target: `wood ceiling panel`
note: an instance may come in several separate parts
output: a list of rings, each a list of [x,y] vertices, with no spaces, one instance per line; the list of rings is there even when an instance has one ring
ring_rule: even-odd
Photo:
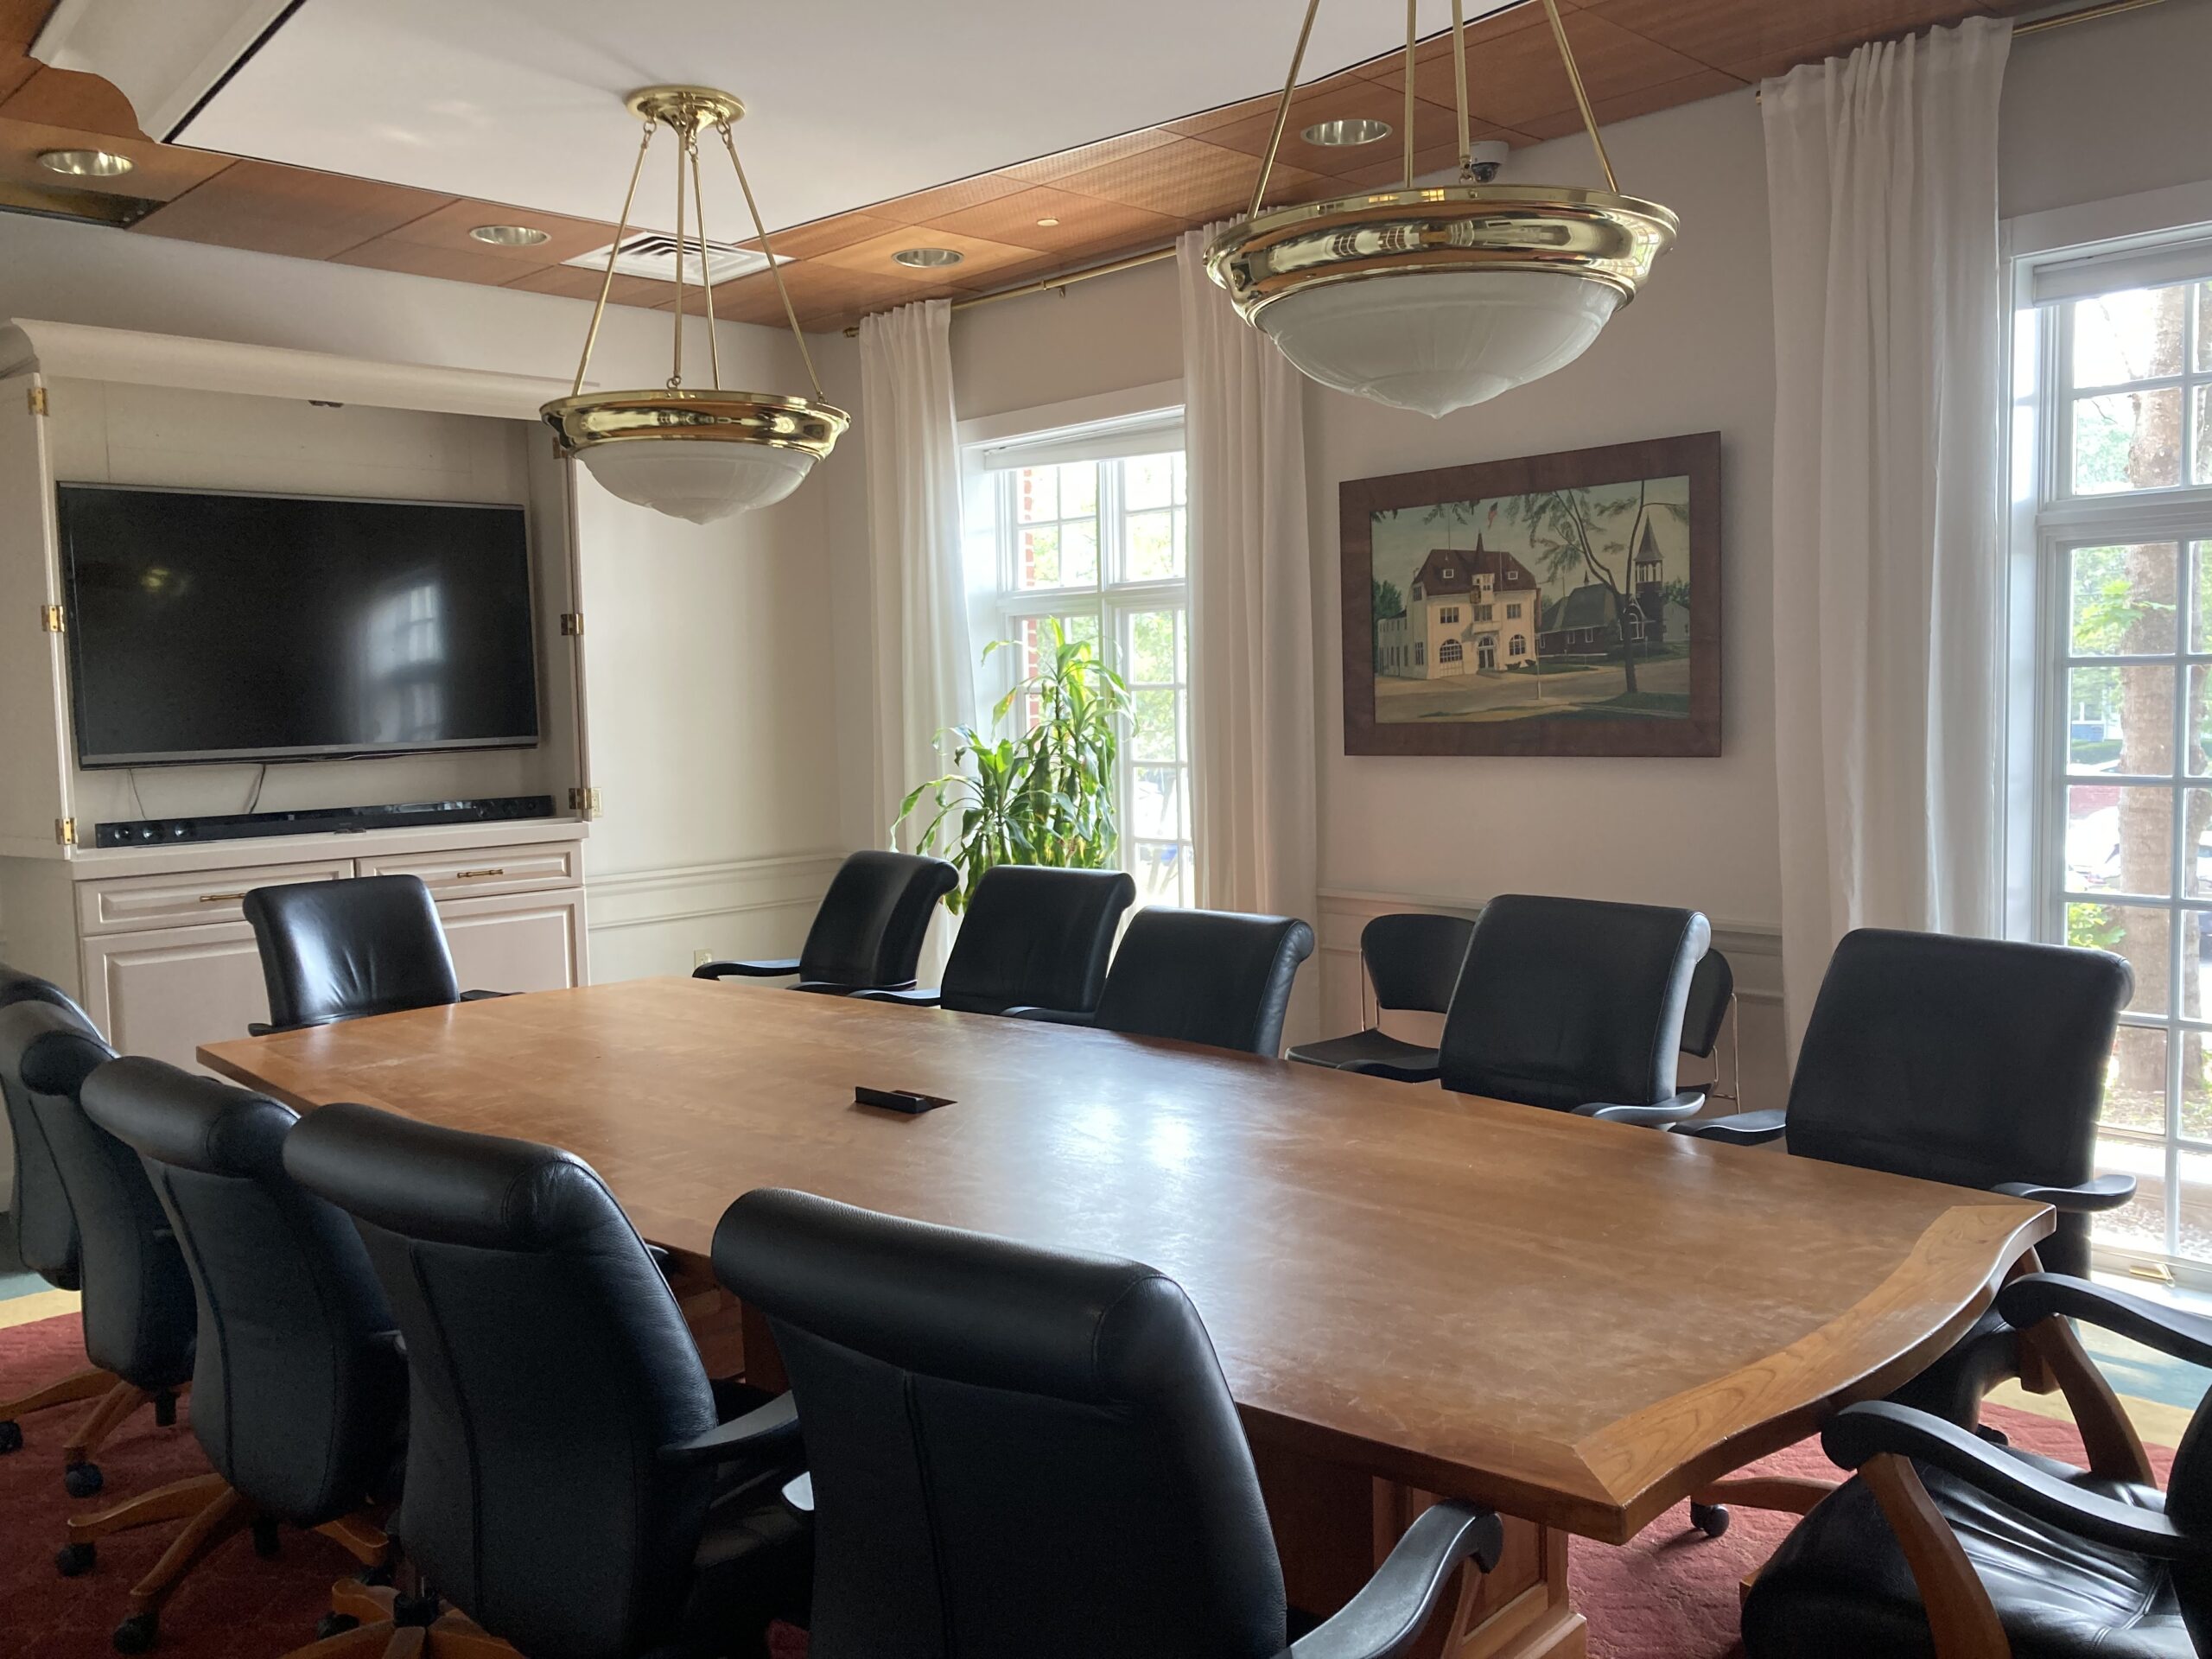
[[[877,271],[852,270],[827,264],[818,260],[789,264],[782,272],[803,323],[808,325],[855,311],[903,303],[917,296],[913,284]],[[716,287],[715,315],[730,319],[775,327],[785,326],[785,315],[770,276],[764,272]]]
[[[1099,197],[1049,187],[1036,187],[929,221],[924,228],[932,234],[948,232],[1058,255],[1111,245],[1166,241],[1182,226],[1174,217]]]
[[[1035,158],[1000,169],[998,175],[1027,184],[1058,184],[1078,174],[1111,163],[1125,161],[1143,152],[1170,145],[1179,135],[1166,127],[1159,127],[1123,134],[1051,156]]]
[[[1478,50],[1471,43],[1467,65],[1470,106],[1478,118],[1498,126],[1528,131],[1529,123],[1576,105],[1552,30],[1538,14],[1537,23],[1509,30]],[[1586,11],[1568,15],[1564,22],[1592,101],[1614,99],[1672,80],[1683,79],[1711,66]],[[1448,106],[1453,99],[1453,72],[1448,47],[1419,60],[1415,89],[1420,96]],[[1402,65],[1377,76],[1382,84],[1402,86]]]
[[[445,206],[453,199],[428,192],[242,159],[134,226],[132,232],[302,257],[327,259]]]
[[[536,270],[606,247],[614,238],[614,225],[571,218],[510,206],[461,199],[416,218],[387,233],[390,239],[435,250],[490,257],[505,264],[505,273],[493,279],[504,283],[521,270]],[[468,234],[474,227],[488,225],[522,225],[548,232],[549,241],[528,247],[499,245],[479,241]]]
[[[78,190],[162,200],[177,197],[233,164],[231,157],[209,152],[164,146],[148,141],[0,118],[0,177],[43,188]],[[136,164],[130,172],[113,178],[79,177],[55,175],[35,160],[42,150],[99,148],[130,157]]]
[[[1701,68],[1679,79],[1660,83],[1592,103],[1600,128],[1670,107],[1716,96],[1747,86],[1748,81],[1717,69]],[[1586,131],[1579,109],[1571,108],[1526,123],[1528,133],[1536,139],[1551,139]]]
[[[1257,171],[1254,156],[1196,139],[1175,137],[1170,142],[1073,175],[1061,181],[1062,188],[1186,219],[1205,219],[1240,207],[1247,200]],[[1278,164],[1274,176],[1286,192],[1313,183],[1318,176],[1306,169]]]
[[[1872,40],[1952,22],[1990,10],[1982,0],[1798,0],[1779,5],[1759,0],[1592,0],[1591,15],[1748,80]]]
[[[772,234],[772,242],[779,260],[807,259],[896,229],[899,222],[857,211]],[[756,237],[747,237],[738,245],[758,251],[760,240]]]
[[[52,7],[53,0],[0,0],[0,99],[3,99],[37,71],[38,64],[29,57],[28,49]]]
[[[894,200],[876,203],[863,210],[869,217],[906,226],[924,223],[1009,195],[1025,188],[1026,181],[996,173],[979,175]]]
[[[604,270],[556,265],[518,276],[510,276],[500,284],[513,289],[596,302],[604,276]],[[671,283],[617,274],[609,296],[610,303],[650,308],[664,304],[672,298],[674,289]]]
[[[950,272],[943,269],[915,269],[896,264],[892,256],[900,250],[926,245],[950,248],[964,255],[957,269],[964,276],[1021,264],[1033,257],[1037,251],[927,226],[906,226],[829,252],[805,264],[821,264],[898,281],[906,288],[944,286]]]
[[[1358,75],[1344,75],[1303,92],[1294,99],[1278,156],[1278,165],[1286,162],[1313,174],[1340,178],[1372,172],[1377,159],[1402,156],[1403,112],[1402,92]],[[1261,111],[1209,130],[1205,141],[1258,157],[1264,155],[1275,117],[1272,100]],[[1301,135],[1306,128],[1325,120],[1364,118],[1382,121],[1392,130],[1386,137],[1367,145],[1331,147],[1307,143]],[[1444,147],[1457,148],[1456,117],[1450,105],[1437,105],[1416,96],[1414,126],[1416,153]],[[1478,142],[1497,135],[1490,124],[1476,120],[1470,130]]]
[[[32,73],[0,100],[0,117],[67,127],[117,137],[144,137],[129,101],[111,84],[99,77],[36,64]]]
[[[512,259],[498,256],[492,249],[474,244],[466,248],[428,245],[385,234],[332,256],[329,262],[432,277],[491,285],[505,285],[519,272],[527,274],[531,267],[518,267]]]

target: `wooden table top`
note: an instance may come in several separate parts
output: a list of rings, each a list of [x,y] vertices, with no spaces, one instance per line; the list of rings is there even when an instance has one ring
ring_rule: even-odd
[[[645,1236],[702,1255],[725,1205],[754,1186],[788,1186],[925,1220],[1144,1260],[1179,1280],[1203,1315],[1250,1431],[1389,1478],[1608,1541],[1623,1541],[1699,1484],[1809,1433],[1834,1406],[1892,1388],[1942,1351],[1987,1303],[1995,1277],[2051,1228],[2049,1209],[1997,1196],[1300,1065],[1086,1030],[685,979],[621,982],[395,1014],[201,1048],[205,1065],[302,1108],[357,1099],[438,1124],[556,1142],[597,1167]],[[957,1103],[916,1118],[853,1105],[855,1084],[950,1096]]]

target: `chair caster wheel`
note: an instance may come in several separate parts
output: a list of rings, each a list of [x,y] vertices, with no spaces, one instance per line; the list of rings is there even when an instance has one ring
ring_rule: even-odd
[[[111,1645],[119,1653],[132,1655],[148,1652],[155,1646],[158,1633],[156,1615],[146,1613],[128,1618],[116,1628],[111,1637]]]
[[[96,1546],[89,1542],[73,1542],[63,1547],[56,1554],[54,1560],[57,1571],[63,1578],[73,1578],[89,1572],[95,1567],[97,1560]]]
[[[69,1496],[79,1498],[89,1497],[99,1492],[104,1485],[104,1475],[97,1465],[87,1462],[68,1465],[65,1469],[63,1478],[65,1488]]]
[[[165,1390],[156,1395],[152,1402],[155,1424],[164,1428],[174,1427],[176,1419],[177,1396],[173,1391]]]
[[[335,1612],[324,1614],[315,1625],[315,1634],[317,1641],[324,1641],[357,1628],[359,1621],[351,1615]]]
[[[1690,1504],[1690,1518],[1692,1525],[1710,1539],[1718,1539],[1726,1533],[1732,1522],[1731,1511],[1724,1505],[1708,1505],[1694,1502]]]
[[[370,1587],[389,1587],[394,1584],[396,1576],[394,1567],[389,1561],[364,1568],[357,1576],[359,1582]]]
[[[438,1618],[441,1610],[440,1598],[433,1592],[416,1596],[399,1595],[394,1601],[391,1615],[393,1624],[403,1628],[410,1626],[429,1626]]]
[[[19,1424],[14,1420],[0,1421],[0,1455],[20,1450],[23,1443],[22,1433]]]
[[[253,1547],[257,1556],[263,1559],[275,1559],[280,1554],[281,1548],[278,1523],[274,1519],[264,1518],[252,1522]]]

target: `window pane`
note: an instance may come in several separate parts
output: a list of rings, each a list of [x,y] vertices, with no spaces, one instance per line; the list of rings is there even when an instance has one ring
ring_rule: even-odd
[[[1128,580],[1138,581],[1173,579],[1182,573],[1177,521],[1183,515],[1172,510],[1130,513],[1125,521],[1128,556]]]
[[[1172,683],[1178,680],[1177,664],[1176,612],[1165,610],[1135,613],[1130,618],[1130,657],[1127,678],[1133,683]]]
[[[1134,868],[1140,906],[1154,904],[1174,906],[1186,905],[1189,901],[1188,848],[1181,843],[1140,842],[1135,845]]]
[[[2181,1133],[2185,1138],[2212,1141],[2212,1046],[2202,1032],[2184,1031],[2176,1034],[2181,1046]],[[2196,969],[2201,977],[2202,967],[2199,963]]]
[[[2190,568],[2192,576],[2194,616],[2190,632],[2191,651],[2212,651],[2212,542],[2198,542],[2190,545]]]
[[[1060,528],[1060,568],[1062,586],[1096,587],[1099,578],[1097,534],[1096,520],[1065,522]]]
[[[1018,569],[1020,586],[1025,588],[1046,588],[1061,584],[1060,532],[1058,526],[1023,530]]]
[[[2172,878],[2172,794],[2167,788],[2088,785],[2070,786],[2067,791],[2066,861],[2068,889],[2078,892],[2109,892],[2163,898],[2170,893]]]
[[[2176,671],[2163,664],[2073,669],[2068,673],[2068,766],[2075,772],[2113,772],[2142,776],[2171,775]]]
[[[1126,507],[1131,511],[1170,506],[1176,499],[1176,482],[1181,455],[1172,453],[1130,458],[1124,462],[1124,496]]]
[[[1052,520],[1058,517],[1058,469],[1046,468],[1021,468],[1016,480],[1017,519],[1023,524]]]
[[[2197,302],[2196,335],[2196,342],[2195,367],[2198,372],[2212,372],[2212,281],[2199,284],[2196,289]]]
[[[2133,972],[2134,986],[2128,1009],[2148,1015],[2164,1015],[2169,1009],[2169,951],[2174,912],[2147,906],[2073,901],[2066,906],[2067,944],[2113,951],[2127,959]]]
[[[1134,831],[1137,836],[1166,839],[1179,838],[1184,833],[1182,771],[1176,766],[1142,766],[1135,772]]]
[[[1096,514],[1097,463],[1078,463],[1061,466],[1058,469],[1058,516],[1066,518],[1091,518]]]
[[[2074,401],[2074,493],[2096,494],[2177,486],[2181,482],[2181,394],[2178,388],[2170,387],[2142,392],[2118,393]]]
[[[1133,759],[1174,761],[1178,759],[1178,694],[1171,690],[1141,690],[1133,692],[1135,727],[1131,747]]]
[[[2190,728],[2186,768],[2190,774],[2202,776],[2212,771],[2212,701],[2208,701],[2208,694],[2212,694],[2212,678],[2209,678],[2207,666],[2198,664],[2189,670],[2189,683],[2192,702],[2190,713]]]
[[[2073,385],[2077,387],[2104,386],[2182,372],[2186,286],[2126,290],[2079,300],[2073,305],[2075,339]]]
[[[2133,1174],[2139,1181],[2136,1198],[2121,1209],[2096,1215],[2092,1223],[2092,1236],[2096,1243],[2155,1255],[2165,1254],[2164,1211],[2164,1148],[2160,1143],[2107,1139],[2098,1142],[2095,1166],[2097,1172]]]
[[[2069,651],[2075,656],[2160,654],[2174,650],[2178,597],[2178,556],[2176,543],[2079,548],[2071,554]]]
[[[2099,1119],[2101,1126],[2163,1136],[2165,1126],[2167,1033],[2158,1028],[2123,1026],[2118,1031],[2107,1078],[2105,1096]]]
[[[2198,485],[2212,484],[2212,385],[2200,385],[2195,392],[2195,456],[2192,467],[2192,480]]]
[[[2184,896],[2198,899],[2212,899],[2212,791],[2194,788],[2184,793],[2183,809],[2186,815],[2190,850],[2183,877]]]
[[[2212,1156],[2201,1153],[2183,1152],[2178,1158],[2177,1218],[2178,1222],[2178,1255],[2197,1261],[2212,1260]]]

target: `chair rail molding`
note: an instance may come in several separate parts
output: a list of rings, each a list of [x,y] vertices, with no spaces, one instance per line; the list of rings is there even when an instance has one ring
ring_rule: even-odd
[[[841,849],[823,849],[695,865],[656,867],[626,871],[588,871],[589,925],[592,932],[642,927],[704,917],[730,916],[816,906],[845,855]]]

